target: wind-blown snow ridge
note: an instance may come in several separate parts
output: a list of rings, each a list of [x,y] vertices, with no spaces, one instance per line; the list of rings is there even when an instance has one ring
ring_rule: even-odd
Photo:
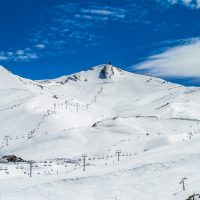
[[[200,89],[187,87],[171,83],[161,79],[127,72],[111,65],[103,64],[75,74],[65,76],[51,80],[32,81],[15,75],[0,66],[0,145],[1,155],[14,154],[26,160],[33,160],[38,163],[34,165],[32,182],[28,178],[28,164],[11,165],[0,164],[0,179],[5,179],[0,188],[1,192],[0,199],[46,199],[70,199],[77,200],[81,198],[89,200],[98,199],[139,199],[160,199],[164,200],[173,199],[183,200],[194,192],[198,192],[200,176],[196,174],[200,166],[200,151],[199,147],[200,137],[200,105]],[[187,192],[182,192],[178,180],[184,176],[188,177]],[[88,154],[86,172],[82,172],[82,163],[81,156],[84,152]],[[116,150],[121,150],[120,162],[117,161]],[[28,196],[24,194],[24,190],[29,191]],[[9,136],[7,142],[5,136]],[[27,186],[22,186],[25,182]],[[15,193],[7,192],[10,190]]]

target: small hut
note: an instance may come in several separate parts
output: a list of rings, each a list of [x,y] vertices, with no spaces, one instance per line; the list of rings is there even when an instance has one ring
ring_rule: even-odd
[[[21,162],[25,161],[21,158],[14,155],[6,155],[4,156],[0,159],[6,160],[8,162]]]

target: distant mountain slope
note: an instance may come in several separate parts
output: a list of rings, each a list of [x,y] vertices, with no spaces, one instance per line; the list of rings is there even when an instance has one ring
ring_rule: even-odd
[[[114,130],[118,126],[118,119],[123,119],[120,123],[122,127],[131,125],[130,131],[139,132],[158,132],[158,130],[149,127],[156,118],[157,124],[160,133],[162,131],[172,135],[173,131],[168,127],[161,125],[163,120],[181,120],[181,125],[175,128],[179,132],[188,121],[197,122],[200,118],[200,112],[199,103],[200,97],[199,88],[188,88],[167,82],[161,79],[130,73],[109,65],[101,65],[82,72],[52,80],[36,82],[18,77],[12,74],[2,67],[0,73],[1,88],[0,111],[0,119],[2,123],[0,131],[3,142],[4,135],[9,135],[15,138],[18,136],[22,138],[19,144],[17,143],[12,147],[3,147],[5,144],[2,145],[2,151],[10,152],[19,150],[20,154],[25,157],[26,152],[22,146],[29,136],[33,134],[33,142],[35,139],[38,146],[37,137],[41,137],[47,133],[51,133],[56,132],[51,141],[48,139],[49,143],[53,142],[57,134],[65,135],[66,139],[64,142],[68,143],[71,138],[73,143],[73,136],[70,129],[78,128],[80,139],[84,137],[86,141],[91,139],[81,135],[81,131],[88,128],[91,130],[95,128],[107,130],[108,123]],[[148,123],[140,124],[142,117]],[[45,149],[51,154],[51,145]],[[32,145],[28,144],[29,148],[35,148],[35,142]],[[69,134],[72,135],[68,140],[68,131],[66,130],[70,130]],[[44,137],[45,145],[49,146]],[[79,128],[86,127],[83,129]]]
[[[113,161],[108,160],[103,166],[100,161],[94,162],[83,183],[92,186],[92,180],[97,179],[103,184],[113,184],[109,180],[114,180],[118,177],[122,182],[122,190],[117,187],[119,191],[126,190],[132,194],[139,195],[137,199],[142,199],[143,191],[136,188],[132,190],[127,189],[129,184],[136,184],[137,180],[141,183],[141,187],[146,187],[144,194],[146,199],[156,199],[155,193],[162,189],[163,199],[182,199],[182,194],[172,198],[174,190],[173,184],[178,178],[194,172],[191,176],[195,178],[195,171],[199,167],[200,115],[200,88],[185,87],[156,78],[127,72],[111,65],[100,65],[85,71],[51,80],[34,81],[22,78],[12,74],[0,66],[0,144],[1,155],[14,154],[28,160],[44,160],[65,158],[78,161],[83,153],[87,153],[89,157],[107,158],[105,156],[115,156],[116,150],[121,150],[124,157],[124,161],[119,166]],[[153,179],[156,174],[156,182],[155,189],[151,186],[147,187],[148,182]],[[143,173],[149,175],[144,184],[141,179]],[[65,183],[59,181],[62,195]],[[165,196],[164,184],[168,184],[169,190]],[[128,155],[135,156],[136,160],[125,159]],[[123,195],[121,199],[133,199],[132,196]],[[17,189],[18,198],[26,198]],[[92,196],[84,194],[84,199],[92,199]],[[56,177],[48,182],[54,186]],[[80,175],[71,173],[72,180]],[[187,168],[183,173],[176,173],[182,169]],[[171,177],[170,182],[166,183],[166,177]],[[41,188],[47,188],[40,180]],[[9,136],[7,147],[5,136]],[[78,191],[79,196],[72,198],[78,200],[81,195]],[[71,186],[73,190],[76,186],[76,182]],[[6,193],[4,197],[9,199]],[[158,176],[162,177],[161,182]],[[96,199],[103,199],[102,196]],[[67,181],[67,185],[72,184]],[[108,194],[108,199],[112,199]],[[31,197],[36,198],[35,194]],[[154,191],[152,195],[150,190]]]

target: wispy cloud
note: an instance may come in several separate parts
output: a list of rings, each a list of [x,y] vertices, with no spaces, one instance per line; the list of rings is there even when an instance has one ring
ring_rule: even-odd
[[[91,45],[98,42],[94,39],[103,37],[103,35],[98,36],[90,29],[95,27],[96,30],[101,29],[106,24],[111,22],[116,23],[123,23],[130,24],[135,23],[149,25],[150,23],[148,16],[148,11],[141,6],[139,6],[134,3],[130,1],[126,1],[124,4],[108,6],[100,2],[98,4],[97,2],[89,4],[79,5],[81,3],[72,3],[74,2],[59,5],[55,7],[55,12],[56,14],[52,21],[51,25],[49,29],[49,33],[51,33],[50,37],[56,36],[65,42],[61,46],[64,44],[68,44],[73,42],[74,45],[79,44],[82,40],[87,46],[89,41]],[[55,38],[52,38],[51,41],[56,40]],[[133,25],[129,28],[134,27]]]
[[[147,59],[147,61],[140,63],[132,67],[133,68],[139,70],[145,71],[149,74],[156,76],[163,77],[186,77],[184,78],[191,77],[200,77],[200,58],[199,54],[200,50],[200,40],[199,38],[197,39],[193,39],[189,40],[184,44],[170,48],[161,53],[151,56]]]
[[[43,44],[37,44],[33,47],[35,47],[39,49],[44,49],[45,47],[45,45]]]
[[[99,35],[97,31],[101,30],[110,22],[119,24],[120,23],[127,23],[132,30],[135,24],[144,24],[149,26],[150,22],[148,10],[141,5],[138,5],[132,1],[126,0],[125,3],[114,2],[111,6],[104,2],[95,2],[85,3],[72,1],[68,1],[67,3],[55,5],[45,10],[40,14],[46,23],[37,24],[39,25],[22,41],[18,47],[5,50],[0,55],[0,60],[3,61],[25,62],[40,58],[47,55],[61,55],[68,50],[70,51],[74,51],[78,45],[82,48],[95,46],[101,43],[106,34]]]
[[[177,4],[181,4],[190,8],[196,9],[200,9],[200,0],[157,0],[158,2],[163,3],[163,2],[166,3],[173,5]]]
[[[86,16],[91,18],[89,19],[100,20],[105,20],[103,19],[110,20],[117,20],[124,19],[126,17],[127,11],[123,9],[119,8],[106,7],[100,8],[102,7],[95,7],[97,6],[86,9],[81,9],[80,16]],[[88,15],[85,15],[86,14]]]
[[[52,10],[52,18],[49,22],[48,26],[44,26],[35,31],[30,38],[30,43],[35,47],[41,50],[45,47],[45,51],[47,54],[56,55],[62,54],[66,48],[68,48],[73,51],[76,45],[85,45],[85,47],[91,46],[95,46],[98,44],[96,40],[97,36],[91,28],[95,27],[96,29],[100,28],[111,21],[118,22],[126,22],[127,12],[125,9],[115,6],[106,6],[98,3],[86,4],[81,7],[80,3],[68,2],[68,3],[55,6]],[[103,36],[98,36],[99,41]]]
[[[2,51],[0,54],[0,61],[7,61],[9,57],[5,56],[6,55],[1,55]]]
[[[23,62],[27,62],[38,58],[40,56],[34,51],[35,50],[30,48],[26,48],[24,49],[20,49],[14,50],[14,49],[7,51],[1,51],[0,54],[0,61],[11,61],[18,62],[22,61]]]

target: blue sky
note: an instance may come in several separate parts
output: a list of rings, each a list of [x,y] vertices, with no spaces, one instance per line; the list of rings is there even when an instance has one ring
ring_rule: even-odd
[[[34,79],[43,79],[52,78],[84,70],[89,67],[110,61],[116,66],[129,71],[161,77],[171,81],[188,85],[200,86],[200,5],[200,0],[100,0],[17,0],[1,1],[0,10],[0,64],[17,74],[24,77]]]

